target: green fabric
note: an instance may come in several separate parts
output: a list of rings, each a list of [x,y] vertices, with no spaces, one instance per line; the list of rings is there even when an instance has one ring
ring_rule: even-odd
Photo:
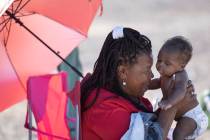
[[[210,96],[210,89],[206,89],[206,91],[205,89],[203,93],[199,95],[198,100],[199,98],[199,102],[202,108],[208,117],[208,129],[210,129],[210,113],[207,109],[206,104],[204,101],[204,99],[206,96]]]
[[[68,91],[70,91],[74,87],[76,80],[77,82],[80,78],[70,67],[63,62],[58,66],[58,71],[66,71],[68,74],[68,80],[67,78],[68,84]],[[66,60],[72,65],[80,71],[81,71],[82,67],[81,69],[81,64],[79,58],[79,49],[77,48],[75,48],[70,55],[67,56]],[[68,98],[67,111],[67,117],[70,118],[74,117],[74,118],[76,117],[76,113],[72,103]],[[68,123],[68,125],[70,129],[71,138],[74,139],[75,137],[75,128],[74,124],[70,123]]]
[[[70,67],[63,62],[58,66],[58,70],[61,71],[65,71],[67,72],[69,76],[68,77],[68,88],[69,90],[73,89],[75,82],[75,81],[79,80],[80,77],[73,71],[72,70]],[[81,69],[81,64],[79,58],[79,49],[77,48],[75,48],[70,55],[68,55],[66,59],[64,60],[66,60],[72,65],[80,71],[81,71],[82,67]]]

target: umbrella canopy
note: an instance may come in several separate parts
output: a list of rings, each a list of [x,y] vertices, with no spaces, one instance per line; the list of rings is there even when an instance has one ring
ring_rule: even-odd
[[[65,58],[80,42],[86,38],[87,31],[96,12],[100,4],[101,0],[86,0],[88,1],[80,0],[75,1],[69,0],[62,0],[58,1],[54,0],[15,0],[8,10],[14,16],[21,20],[21,22],[53,49],[56,53]],[[29,76],[35,75],[46,74],[52,71],[62,61],[47,49],[43,44],[23,28],[22,28],[5,13],[0,18],[0,82],[0,111],[1,111],[18,102],[26,98],[26,81]],[[89,16],[88,18],[84,17],[84,13]],[[79,9],[82,11],[79,14]],[[69,8],[74,7],[73,10]],[[82,9],[79,8],[77,7],[82,7]]]
[[[14,0],[4,0],[0,1],[0,16],[3,14],[12,3]]]
[[[23,8],[26,10],[32,12],[36,11],[36,12],[46,16],[68,27],[74,28],[75,29],[85,35],[87,35],[87,32],[90,25],[95,15],[95,13],[100,5],[102,0],[54,0],[32,0]]]

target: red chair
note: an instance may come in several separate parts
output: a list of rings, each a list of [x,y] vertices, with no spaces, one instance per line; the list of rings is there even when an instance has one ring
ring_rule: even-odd
[[[67,121],[69,120],[66,116],[67,94],[67,74],[63,72],[56,74],[51,74],[47,75],[30,77],[28,80],[27,87],[27,95],[28,101],[30,108],[32,111],[36,122],[37,128],[34,127],[29,125],[28,118],[28,111],[27,113],[25,127],[33,131],[36,131],[38,135],[38,139],[41,140],[71,140],[70,133],[70,131],[67,125]]]

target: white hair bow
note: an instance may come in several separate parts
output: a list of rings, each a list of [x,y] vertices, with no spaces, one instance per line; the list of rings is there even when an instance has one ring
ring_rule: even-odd
[[[123,28],[122,26],[117,26],[113,29],[112,34],[113,39],[117,39],[122,38],[124,37]]]

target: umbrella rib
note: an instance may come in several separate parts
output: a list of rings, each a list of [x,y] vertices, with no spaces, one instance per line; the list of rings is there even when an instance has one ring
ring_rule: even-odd
[[[0,23],[0,26],[6,22],[9,22],[7,21],[11,19],[9,18],[5,19]]]
[[[11,65],[14,71],[16,76],[17,76],[17,78],[20,83],[22,87],[25,91],[26,93],[26,89],[17,72],[13,63],[12,62],[11,58],[10,58],[6,45],[7,47],[7,44],[9,37],[12,21],[10,16],[7,20],[6,18],[7,21],[3,27],[2,27],[1,31],[3,31],[4,28],[6,28],[8,32],[6,33],[8,33],[6,38],[4,41],[5,48],[4,46],[6,54]],[[12,3],[12,13],[14,10],[13,4]],[[7,26],[6,26],[8,22],[10,22],[9,25],[8,29]]]
[[[40,38],[33,32],[27,27],[22,23],[21,24],[22,28],[23,27],[29,32],[37,39],[46,47],[53,53],[58,57],[64,62],[77,74],[81,77],[84,78],[84,77],[80,71],[78,70],[66,60],[60,55],[59,54],[59,53],[54,50]]]
[[[14,64],[13,64],[8,52],[7,48],[5,46],[5,51],[9,61],[14,71],[16,76],[17,76],[17,78],[25,92],[27,92],[25,87],[22,81],[21,80],[19,75],[18,74],[17,70],[15,68]]]
[[[25,7],[25,5],[27,5],[30,1],[31,0],[27,0],[18,10],[17,8],[15,12],[17,13],[21,11],[19,10],[23,10],[21,9]],[[21,1],[22,1],[23,0],[21,0]]]
[[[25,7],[25,5],[27,5],[30,2],[30,0],[28,0],[27,2],[25,2],[25,4],[21,6],[21,3],[23,3],[22,1],[24,0],[19,0],[20,1],[14,13],[15,16],[18,13],[18,16],[15,17],[24,17],[24,16],[29,16],[35,14],[35,13],[24,14],[20,12],[24,6]],[[21,7],[20,6],[21,6]]]
[[[13,3],[11,7],[12,13],[13,11],[14,7]]]
[[[19,12],[19,14],[22,14],[18,16],[16,16],[17,18],[21,17],[28,16],[35,14],[35,13],[23,14]]]
[[[16,8],[14,13],[16,14],[18,10],[18,9],[20,6],[22,2],[22,0],[19,0],[18,6]]]
[[[7,20],[5,24],[4,24],[0,30],[1,33],[7,25],[9,21],[10,21],[12,20]]]
[[[6,26],[6,28],[8,32],[7,31],[7,36],[5,40],[4,39],[4,43],[5,47],[7,47],[7,43],[9,38],[9,36],[11,29],[12,20],[11,19],[9,25],[8,30]]]
[[[40,38],[26,26],[21,21],[20,19],[16,18],[16,16],[9,11],[7,9],[6,14],[7,14],[13,19],[14,19],[16,23],[17,23],[25,29],[30,33],[37,39],[46,47],[53,53],[58,57],[64,62],[77,74],[81,77],[84,78],[84,77],[80,71],[78,70],[66,60],[60,55],[59,54],[59,53],[54,50]]]

